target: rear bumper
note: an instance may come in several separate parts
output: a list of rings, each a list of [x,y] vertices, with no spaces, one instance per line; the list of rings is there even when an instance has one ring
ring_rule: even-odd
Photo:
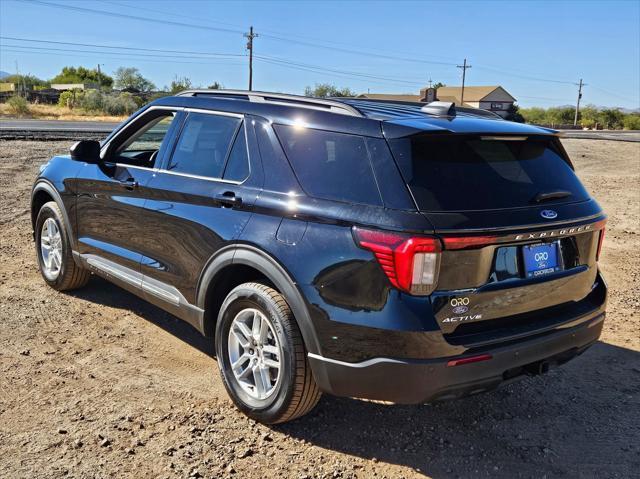
[[[565,362],[582,353],[600,337],[606,313],[602,312],[576,325],[521,341],[484,350],[477,354],[490,355],[490,359],[472,363],[453,366],[448,365],[451,360],[468,357],[463,356],[434,359],[411,360],[380,357],[357,363],[351,363],[332,359],[309,353],[309,358],[316,381],[322,390],[333,395],[388,401],[405,404],[415,404],[455,398],[490,390],[524,375],[545,372],[548,368]]]

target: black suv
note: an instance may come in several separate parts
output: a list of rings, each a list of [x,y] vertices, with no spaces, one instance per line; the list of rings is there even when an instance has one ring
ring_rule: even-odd
[[[31,208],[38,263],[46,283],[61,291],[83,286],[94,272],[186,321],[213,341],[223,381],[236,405],[249,416],[265,423],[287,422],[312,410],[323,391],[336,395],[404,403],[425,403],[486,391],[523,375],[541,373],[580,354],[599,338],[605,316],[606,286],[596,266],[604,234],[605,215],[580,183],[555,131],[505,121],[490,113],[439,102],[426,104],[350,98],[329,100],[257,92],[196,90],[157,100],[136,113],[100,143],[87,140],[76,143],[68,156],[53,157],[42,169],[33,187]]]

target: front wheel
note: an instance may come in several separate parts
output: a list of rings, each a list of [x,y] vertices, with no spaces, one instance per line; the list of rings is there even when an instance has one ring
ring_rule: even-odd
[[[40,272],[47,284],[59,291],[74,289],[84,286],[90,278],[90,272],[79,267],[74,260],[70,240],[68,236],[64,217],[57,203],[53,201],[44,204],[39,211],[35,224],[35,242],[37,259]]]
[[[220,318],[216,327],[216,352],[221,375],[227,391],[238,408],[254,420],[269,424],[290,421],[307,413],[315,407],[321,394],[313,378],[306,356],[306,352],[298,326],[284,297],[274,289],[260,283],[246,283],[232,289],[221,307]]]

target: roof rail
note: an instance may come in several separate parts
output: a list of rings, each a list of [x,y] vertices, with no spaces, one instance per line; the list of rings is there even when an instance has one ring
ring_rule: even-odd
[[[266,103],[292,106],[296,106],[358,117],[363,117],[362,113],[350,105],[340,102],[332,100],[288,94],[240,90],[208,89],[196,89],[182,91],[174,96],[212,96],[223,98],[242,100],[246,100],[258,103]]]

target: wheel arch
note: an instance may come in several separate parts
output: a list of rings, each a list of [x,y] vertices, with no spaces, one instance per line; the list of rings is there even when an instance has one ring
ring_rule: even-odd
[[[70,244],[75,251],[76,245],[75,238],[73,234],[72,225],[60,193],[57,190],[50,182],[44,179],[40,179],[34,186],[31,193],[31,217],[32,227],[35,237],[35,226],[37,217],[40,210],[44,204],[50,201],[55,201],[60,209],[64,218],[65,228]]]
[[[202,330],[205,335],[211,335],[219,318],[220,312],[215,310],[215,304],[209,303],[217,287],[225,284],[225,280],[232,271],[245,268],[245,272],[252,271],[259,275],[257,279],[266,279],[278,291],[284,296],[299,326],[306,347],[309,352],[316,353],[320,351],[319,345],[306,303],[295,282],[283,266],[273,257],[259,248],[249,245],[237,244],[225,248],[217,253],[209,262],[201,275],[197,292],[197,306],[205,311]],[[225,298],[228,292],[223,290]],[[210,310],[213,305],[214,311]]]

